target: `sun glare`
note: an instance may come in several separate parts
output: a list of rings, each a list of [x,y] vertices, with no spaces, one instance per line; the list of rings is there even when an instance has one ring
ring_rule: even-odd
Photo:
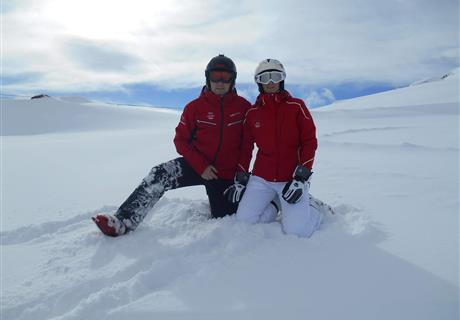
[[[142,30],[155,29],[167,21],[167,17],[174,11],[175,7],[173,1],[159,1],[137,0],[126,2],[127,1],[93,0],[81,0],[73,2],[58,0],[52,0],[47,3],[43,9],[44,18],[51,22],[55,23],[62,33],[93,39],[114,39],[122,37],[127,37]]]

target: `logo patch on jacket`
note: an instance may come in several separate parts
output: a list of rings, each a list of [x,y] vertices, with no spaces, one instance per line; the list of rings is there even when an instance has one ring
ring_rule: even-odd
[[[261,126],[261,125],[260,121],[256,121],[254,124],[255,129],[256,128],[260,128]]]
[[[214,120],[215,116],[213,112],[208,112],[207,115],[207,119],[210,120]]]

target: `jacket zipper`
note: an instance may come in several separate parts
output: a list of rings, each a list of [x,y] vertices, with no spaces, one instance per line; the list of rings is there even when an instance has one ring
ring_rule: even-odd
[[[222,145],[223,138],[224,120],[224,97],[221,97],[220,109],[221,113],[221,121],[220,132],[219,143],[215,154],[212,163],[212,165],[214,165],[216,161]]]
[[[275,168],[276,166],[276,175],[274,180],[275,182],[278,180],[279,174],[279,130],[279,106],[275,103],[274,102],[275,112],[275,116],[276,136],[276,144],[275,149],[276,147],[276,163]]]

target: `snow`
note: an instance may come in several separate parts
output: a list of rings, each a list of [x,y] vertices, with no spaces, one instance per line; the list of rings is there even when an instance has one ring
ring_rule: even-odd
[[[180,113],[163,109],[125,107],[92,103],[77,97],[70,99],[2,100],[2,169],[1,240],[2,276],[1,319],[367,319],[459,319],[459,166],[459,102],[458,73],[438,81],[432,81],[392,91],[340,102],[312,111],[318,130],[319,144],[311,193],[333,207],[336,214],[327,213],[322,228],[308,240],[283,234],[278,223],[249,225],[237,222],[233,217],[210,220],[204,187],[196,187],[171,191],[162,198],[135,232],[119,238],[109,238],[100,234],[89,217],[99,212],[112,213],[154,165],[177,156],[172,141]]]

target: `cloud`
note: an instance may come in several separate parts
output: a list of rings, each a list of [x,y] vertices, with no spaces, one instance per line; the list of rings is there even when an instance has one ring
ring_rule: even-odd
[[[248,100],[252,102],[255,102],[255,100],[259,94],[258,86],[254,83],[252,84],[237,84],[237,90],[239,95],[242,96]]]
[[[312,108],[320,106],[327,105],[332,103],[337,100],[336,99],[333,93],[330,89],[326,88],[323,88],[319,90],[311,90],[303,94],[303,99],[309,107],[313,107]]]
[[[2,84],[4,85],[8,85],[20,83],[24,83],[26,81],[40,81],[43,77],[44,75],[40,73],[34,72],[36,73],[28,72],[26,73],[16,73],[14,74],[12,73],[7,76],[3,76],[2,79]]]
[[[292,84],[325,86],[347,82],[383,82],[398,85],[446,72],[458,65],[458,2],[447,0],[434,1],[424,0],[351,1],[331,0],[285,0],[281,3],[273,0],[233,1],[202,0],[194,1],[164,0],[160,1],[134,0],[129,1],[87,0],[64,1],[56,0],[18,0],[10,2],[3,14],[3,71],[5,76],[17,74],[39,74],[44,75],[9,84],[5,89],[19,90],[25,87],[48,87],[59,90],[118,90],[129,83],[150,83],[166,89],[196,87],[203,84],[204,68],[211,57],[223,52],[237,62],[239,83],[252,84],[253,71],[259,61],[268,57],[278,58],[285,65],[288,75],[286,81]],[[318,92],[320,98],[328,98],[323,92]]]
[[[135,67],[135,65],[141,62],[136,56],[124,50],[123,51],[116,47],[111,48],[109,45],[99,42],[76,39],[77,40],[70,40],[66,41],[64,51],[73,62],[86,69],[97,72],[123,72],[127,71],[131,68]]]

